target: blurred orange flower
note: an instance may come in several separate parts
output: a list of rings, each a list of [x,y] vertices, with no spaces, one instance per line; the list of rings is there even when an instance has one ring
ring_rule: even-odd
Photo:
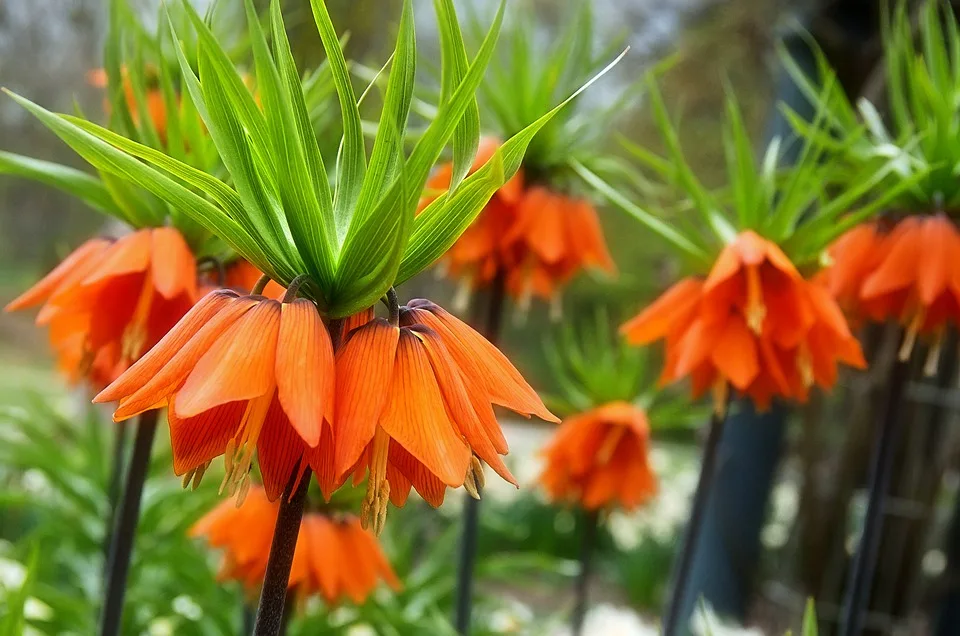
[[[167,109],[163,94],[159,88],[153,87],[145,89],[144,98],[147,112],[162,143],[166,144],[167,134]],[[121,69],[123,90],[132,121],[137,126],[140,122],[140,114],[133,86],[127,74],[126,68]],[[93,69],[87,73],[87,80],[90,85],[100,88],[107,88],[108,78],[105,69]],[[104,99],[104,109],[108,114],[110,111],[110,100]],[[155,74],[155,69],[148,67],[146,70],[148,74]]]
[[[71,379],[86,378],[97,388],[102,388],[163,337],[197,300],[196,264],[193,254],[178,231],[169,227],[138,230],[115,241],[97,238],[84,243],[38,283],[7,305],[6,310],[12,311],[43,304],[36,321],[38,325],[49,325],[51,345],[57,355],[59,365]]]
[[[596,211],[588,201],[555,192],[545,187],[525,184],[522,169],[494,195],[473,223],[447,252],[442,262],[450,277],[463,280],[470,289],[490,285],[499,272],[505,275],[508,293],[525,305],[534,296],[557,301],[561,287],[583,268],[592,267],[611,272],[616,270],[606,246]],[[452,177],[452,164],[444,164],[438,168],[427,184],[427,192],[421,200],[421,210],[448,188]],[[496,138],[484,137],[481,141],[472,171],[478,169],[490,159],[501,143]]]
[[[777,245],[747,230],[725,247],[705,281],[693,277],[680,281],[621,329],[632,344],[646,344],[663,338],[666,342],[666,360],[660,383],[666,384],[691,375],[695,397],[713,387],[717,408],[722,409],[730,386],[751,398],[760,409],[767,408],[774,396],[805,401],[810,387],[816,384],[829,389],[835,382],[838,361],[861,369],[866,366],[862,353],[835,301],[818,285],[804,279]]]
[[[351,515],[335,518],[322,513],[307,511],[302,520],[288,585],[301,600],[319,593],[328,605],[336,605],[346,597],[355,604],[363,604],[381,580],[397,591],[401,585],[374,536],[360,527],[359,519]],[[254,485],[243,503],[238,507],[230,501],[223,501],[193,526],[191,536],[204,536],[212,547],[224,549],[224,557],[218,577],[220,581],[233,580],[240,582],[251,596],[256,595],[264,578],[279,506],[269,500],[263,488]]]
[[[825,273],[823,281],[829,291],[855,319],[881,321],[892,319],[899,321],[907,329],[900,357],[904,359],[908,357],[918,336],[932,339],[935,353],[946,326],[960,323],[960,236],[956,225],[943,213],[928,216],[910,216],[901,220],[888,230],[882,229],[882,221],[863,224],[852,229],[838,239],[827,251],[833,263]]]
[[[643,410],[618,400],[565,420],[543,452],[546,465],[539,479],[552,501],[572,501],[588,510],[615,507],[630,511],[652,498],[657,492],[657,480],[649,462],[649,426],[646,414]]]
[[[223,483],[242,500],[249,483],[249,470],[255,450],[267,495],[271,501],[280,496],[295,470],[313,467],[326,497],[339,485],[333,472],[332,433],[327,423],[333,419],[334,361],[330,337],[314,304],[303,298],[284,303],[258,296],[242,296],[223,290],[209,293],[153,349],[95,398],[95,402],[121,401],[114,417],[118,421],[167,404],[175,473],[199,481],[211,460],[224,454],[227,472]]]
[[[557,421],[505,356],[475,331],[430,301],[414,300],[389,319],[377,318],[352,331],[338,352],[336,364],[336,413],[335,417],[336,467],[337,474],[369,470],[368,487],[360,519],[379,532],[382,528],[388,500],[402,506],[412,486],[431,504],[440,505],[446,487],[465,486],[473,495],[482,484],[482,469],[474,454],[490,464],[506,481],[517,483],[500,457],[508,450],[491,406],[497,403],[520,413]]]

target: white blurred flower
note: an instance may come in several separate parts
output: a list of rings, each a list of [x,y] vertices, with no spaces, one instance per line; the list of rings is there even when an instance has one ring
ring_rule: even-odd
[[[377,632],[370,625],[362,624],[350,626],[346,633],[346,636],[377,636]]]
[[[11,559],[4,558],[0,558],[0,586],[8,590],[19,590],[22,586],[26,578],[27,572],[25,566],[19,562]]]
[[[695,636],[764,636],[763,632],[756,628],[748,628],[728,622],[722,621],[714,612],[710,605],[703,603],[694,612],[690,622],[691,630]]]
[[[657,625],[647,622],[638,614],[630,609],[620,608],[607,604],[600,604],[589,609],[585,618],[582,632],[583,636],[659,636],[659,629]],[[570,636],[570,627],[563,627],[555,631],[553,636]]]
[[[922,570],[925,575],[929,577],[934,577],[938,576],[945,570],[947,563],[947,558],[943,551],[936,549],[932,549],[925,553],[922,560]]]
[[[29,469],[22,474],[21,481],[22,488],[28,493],[40,497],[48,496],[51,492],[50,482],[42,471],[35,469]]]
[[[203,616],[203,610],[201,606],[191,598],[185,595],[179,595],[172,602],[172,609],[178,614],[191,621],[199,621]]]
[[[491,613],[489,621],[489,626],[491,630],[497,633],[512,634],[518,634],[523,632],[525,627],[527,627],[534,617],[533,611],[526,605],[518,601],[506,600],[505,602],[506,606],[499,608]]]
[[[635,515],[630,515],[618,510],[611,513],[607,519],[606,526],[610,533],[616,545],[620,550],[627,551],[635,549],[641,542],[643,534],[643,525]]]
[[[24,605],[23,614],[26,619],[40,621],[49,621],[53,616],[53,611],[51,607],[42,601],[34,597],[28,597]]]
[[[783,547],[787,542],[789,538],[789,526],[783,523],[777,522],[766,524],[761,533],[761,541],[764,547],[771,549],[775,549]]]
[[[172,618],[163,617],[152,620],[148,626],[147,632],[148,636],[174,636],[176,624]]]

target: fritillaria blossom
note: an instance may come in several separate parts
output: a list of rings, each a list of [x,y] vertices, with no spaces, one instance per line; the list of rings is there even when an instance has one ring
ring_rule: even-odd
[[[492,409],[494,403],[524,415],[556,421],[526,381],[500,351],[470,327],[430,301],[416,299],[403,307],[397,307],[389,319],[375,318],[352,331],[336,355],[336,408],[334,434],[336,442],[336,472],[340,474],[366,468],[369,474],[361,520],[379,532],[383,526],[388,501],[402,506],[412,486],[434,506],[441,504],[446,488],[463,486],[476,497],[483,478],[479,457],[510,483],[517,483],[501,458],[508,448]]]
[[[466,289],[486,287],[499,275],[504,276],[507,291],[525,307],[534,296],[550,301],[558,301],[562,287],[584,268],[594,268],[611,273],[616,269],[607,249],[596,210],[588,200],[555,191],[549,187],[525,182],[521,171],[497,191],[474,222],[445,254],[443,261],[444,270],[453,278],[463,281]],[[427,183],[427,193],[421,202],[422,208],[449,186],[452,175],[452,164],[443,164]],[[499,146],[499,141],[489,137],[482,140],[473,169],[477,169],[487,162]]]
[[[364,603],[381,580],[396,591],[402,587],[375,537],[360,526],[359,519],[352,515],[339,513],[329,514],[321,510],[310,510],[303,516],[287,587],[301,600],[320,594],[328,605],[335,605],[346,599],[357,605]],[[240,582],[251,597],[255,597],[264,579],[279,506],[270,500],[262,487],[252,486],[242,504],[238,507],[231,501],[223,501],[193,526],[191,535],[205,538],[211,547],[223,549],[223,560],[218,576],[221,581],[234,580]]]
[[[612,402],[566,419],[543,451],[545,466],[540,481],[551,500],[559,502],[572,502],[588,510],[608,509],[615,506],[629,512],[647,501],[657,493],[657,480],[649,461],[650,430],[646,412],[624,401]]]
[[[900,354],[902,359],[908,358],[918,336],[933,343],[927,371],[935,367],[941,339],[947,326],[960,324],[960,235],[955,223],[942,213],[925,216],[908,216],[891,225],[883,219],[854,227],[839,238],[828,250],[832,265],[824,272],[823,281],[827,289],[854,319],[876,321],[895,320],[904,326],[905,335]]]
[[[42,305],[36,320],[38,325],[48,326],[51,345],[58,358],[59,365],[71,379],[88,378],[95,388],[102,388],[163,337],[197,300],[196,261],[181,234],[175,228],[164,227],[138,230],[117,240],[99,238],[88,240],[38,283],[7,305],[6,310],[11,311]]]
[[[631,343],[644,344],[663,339],[666,344],[666,362],[660,381],[665,384],[690,376],[695,396],[713,388],[717,409],[722,410],[730,386],[751,398],[761,408],[767,408],[773,396],[804,401],[813,385],[829,388],[836,382],[838,362],[864,369],[865,359],[836,302],[817,284],[804,279],[779,247],[752,231],[745,231],[724,248],[706,279],[691,277],[681,280],[621,329]]]

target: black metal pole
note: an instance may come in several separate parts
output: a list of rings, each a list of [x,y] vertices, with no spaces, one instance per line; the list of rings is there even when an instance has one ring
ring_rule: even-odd
[[[290,572],[299,534],[308,488],[312,473],[307,467],[297,485],[297,471],[292,475],[282,497],[254,626],[253,636],[279,636],[284,622],[284,609]]]
[[[104,548],[104,573],[106,574],[113,536],[113,526],[116,518],[117,508],[121,490],[125,464],[124,460],[129,427],[129,422],[125,420],[117,423],[113,426],[114,442],[110,470],[107,487],[108,511],[109,516],[105,525]]]
[[[904,391],[910,375],[910,362],[894,360],[887,392],[887,400],[882,411],[876,432],[877,436],[870,476],[867,508],[862,533],[848,578],[842,611],[840,636],[859,636],[863,628],[863,621],[869,601],[874,571],[876,567],[884,513],[884,504],[890,481],[897,441],[900,431],[900,408]]]
[[[599,526],[599,511],[585,511],[581,514],[581,539],[579,559],[580,568],[575,585],[575,603],[571,619],[572,636],[581,636],[585,617],[588,606],[588,600],[589,580],[592,573],[593,559]]]
[[[122,613],[127,579],[129,572],[133,546],[140,513],[140,506],[143,489],[149,468],[150,456],[157,426],[158,410],[151,410],[141,415],[138,422],[132,457],[129,464],[123,496],[118,505],[107,564],[107,575],[104,604],[101,617],[100,636],[116,636],[120,633]]]
[[[694,555],[704,518],[704,513],[717,472],[717,453],[726,417],[725,413],[715,412],[711,418],[707,437],[704,448],[701,469],[692,504],[691,513],[676,564],[672,584],[667,601],[667,606],[663,621],[663,636],[678,636],[681,622],[681,611],[689,582]]]
[[[464,511],[457,576],[455,607],[455,627],[458,634],[464,635],[469,633],[472,608],[472,585],[473,581],[479,520],[480,501],[464,492]],[[506,286],[506,278],[504,270],[499,270],[493,280],[490,287],[483,335],[494,345],[498,343],[504,310]],[[477,483],[477,491],[481,490]]]

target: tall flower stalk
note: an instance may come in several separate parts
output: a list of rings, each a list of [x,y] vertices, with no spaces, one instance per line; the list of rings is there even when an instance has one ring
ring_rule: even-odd
[[[184,3],[197,45],[196,70],[180,43],[194,40],[169,21],[181,76],[231,182],[78,117],[54,114],[21,97],[14,98],[100,170],[143,187],[222,240],[269,278],[288,288],[282,302],[261,297],[262,284],[247,297],[212,291],[150,352],[101,393],[98,400],[119,399],[117,418],[167,405],[176,469],[195,483],[212,459],[223,454],[228,472],[222,487],[242,500],[251,487],[247,471],[256,456],[268,496],[281,501],[254,633],[262,635],[278,633],[309,480],[315,471],[321,486],[339,484],[349,475],[368,474],[365,523],[377,530],[383,526],[388,500],[401,506],[412,487],[432,502],[442,500],[444,490],[477,480],[475,453],[494,463],[505,450],[491,407],[495,402],[526,414],[553,418],[504,355],[477,333],[432,303],[418,300],[401,307],[393,289],[431,264],[449,248],[490,198],[517,170],[530,139],[560,110],[562,103],[507,139],[481,168],[467,176],[477,147],[479,124],[475,95],[496,42],[504,8],[502,4],[474,60],[468,59],[451,1],[435,0],[442,50],[442,96],[437,112],[409,154],[403,149],[417,59],[411,1],[404,4],[372,154],[366,155],[359,107],[338,36],[323,0],[312,0],[311,6],[340,105],[343,135],[332,184],[319,149],[276,1],[270,4],[268,38],[249,0],[245,4],[255,68],[255,89],[239,74],[206,22]],[[433,165],[448,142],[453,146],[453,176],[448,190],[416,215],[419,197]],[[341,333],[355,314],[365,315],[382,298],[388,314]]]
[[[812,128],[793,118],[798,133],[829,146],[838,159],[834,182],[847,188],[859,170],[893,160],[894,168],[869,191],[878,198],[892,192],[878,217],[844,225],[846,231],[828,248],[828,267],[821,276],[824,286],[856,323],[898,322],[901,344],[886,387],[890,400],[877,415],[876,436],[867,507],[861,538],[850,569],[841,622],[841,634],[860,633],[869,602],[869,584],[875,570],[883,521],[882,507],[893,468],[893,451],[898,445],[904,423],[900,401],[914,366],[928,376],[936,374],[947,332],[960,324],[960,261],[956,256],[960,241],[956,210],[960,197],[955,168],[960,157],[956,140],[960,127],[960,110],[957,106],[960,93],[960,33],[952,7],[932,0],[914,12],[902,1],[882,12],[883,65],[880,70],[886,91],[885,105],[862,99],[853,104],[841,90],[818,91],[813,88],[818,80],[835,84],[835,74],[822,54],[818,54],[817,78],[807,77],[795,64],[790,67],[796,82],[824,113],[824,126]],[[918,342],[927,358],[913,365]]]
[[[697,543],[702,515],[715,473],[717,439],[731,397],[739,395],[765,410],[773,398],[803,403],[814,386],[828,389],[836,383],[838,363],[863,368],[866,361],[837,303],[814,279],[826,247],[843,231],[872,216],[912,183],[878,193],[857,209],[853,208],[898,167],[894,158],[859,167],[841,189],[831,188],[839,164],[822,143],[808,139],[795,162],[785,168],[780,167],[784,141],[774,138],[759,159],[754,155],[737,102],[729,96],[723,138],[729,182],[721,191],[704,187],[690,167],[653,77],[647,82],[652,112],[667,149],[666,157],[626,144],[647,175],[627,169],[634,184],[656,183],[675,195],[676,208],[667,200],[660,216],[637,204],[629,195],[612,187],[586,166],[577,166],[578,173],[611,201],[681,254],[692,272],[621,328],[628,341],[640,345],[662,340],[666,344],[662,384],[689,378],[694,396],[712,392],[714,411],[691,517],[664,617],[664,633],[673,636],[681,629],[678,604],[689,582],[690,552]],[[825,109],[821,108],[811,128],[818,130],[824,123]],[[835,84],[827,82],[824,92],[835,90]]]
[[[617,271],[604,240],[597,212],[586,193],[579,191],[570,176],[569,162],[576,157],[591,164],[605,130],[594,124],[605,116],[595,107],[587,109],[575,104],[546,123],[530,143],[530,149],[515,174],[488,200],[481,213],[442,257],[438,271],[460,285],[453,307],[464,312],[474,295],[485,300],[471,308],[472,324],[494,344],[499,340],[509,299],[515,303],[518,322],[524,319],[535,297],[550,303],[552,319],[562,315],[562,290],[583,270],[599,270],[611,275]],[[503,35],[502,53],[493,57],[478,94],[484,134],[469,173],[480,169],[499,149],[502,139],[512,137],[535,122],[551,105],[572,92],[601,68],[600,60],[608,54],[595,52],[591,3],[582,3],[578,10],[567,15],[567,25],[547,52],[533,44],[533,10],[528,3],[520,3]],[[479,519],[479,483],[465,499],[454,622],[459,633],[468,633],[472,608],[472,583]],[[456,162],[440,165],[429,178],[419,204],[422,209],[455,185]],[[482,35],[475,17],[471,24],[476,35]]]

